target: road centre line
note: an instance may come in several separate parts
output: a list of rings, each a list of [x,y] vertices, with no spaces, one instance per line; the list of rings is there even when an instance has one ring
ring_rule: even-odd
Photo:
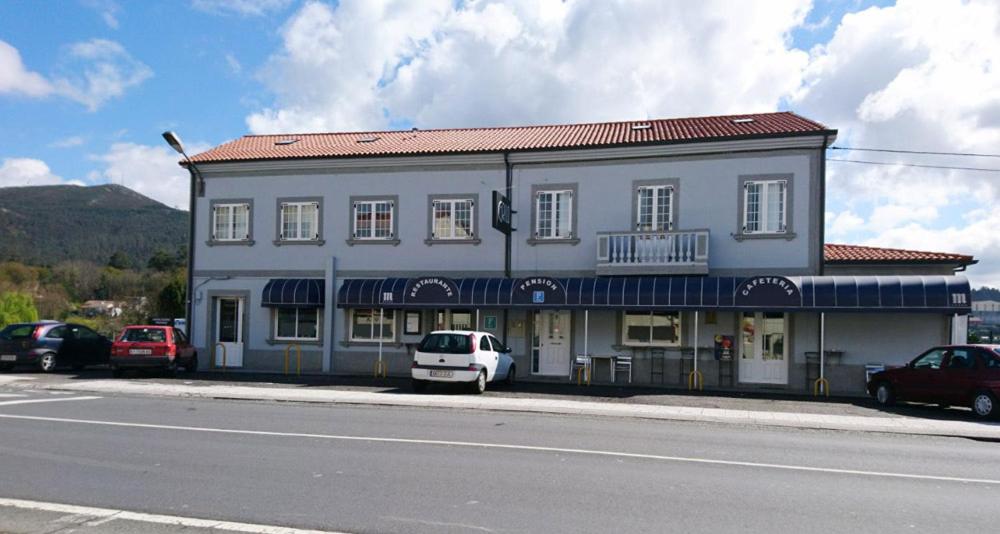
[[[8,414],[0,414],[0,418],[34,421],[60,422],[65,423],[165,430],[174,430],[209,433],[303,438],[345,441],[467,447],[472,448],[512,450],[638,459],[659,461],[796,471],[873,477],[996,485],[1000,485],[1000,480],[874,471],[741,461],[596,450],[541,446],[400,438],[395,438],[269,431],[136,423]]]
[[[98,518],[86,524],[94,526],[117,520],[159,524],[255,534],[346,534],[330,531],[308,530],[268,525],[234,522],[168,515],[152,514],[113,509],[82,506],[16,499],[0,498],[0,507],[12,507],[21,509],[69,514]]]
[[[56,397],[36,399],[26,399],[18,400],[0,401],[0,406],[5,406],[25,404],[46,403],[53,402],[76,401],[100,399],[102,397],[94,396],[81,396],[79,397]]]

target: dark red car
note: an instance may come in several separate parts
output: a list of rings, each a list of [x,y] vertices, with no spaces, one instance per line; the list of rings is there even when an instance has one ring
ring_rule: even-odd
[[[1000,411],[997,401],[1000,396],[1000,345],[952,345],[932,348],[916,358],[904,367],[888,369],[873,375],[867,386],[868,391],[881,405],[890,405],[898,400],[932,403],[943,405],[970,405],[974,414],[982,418],[995,418]]]
[[[197,369],[197,352],[180,330],[169,326],[143,325],[126,327],[114,343],[111,350],[110,362],[114,377],[121,377],[126,369],[150,368],[166,370],[173,373],[179,366],[190,372]]]

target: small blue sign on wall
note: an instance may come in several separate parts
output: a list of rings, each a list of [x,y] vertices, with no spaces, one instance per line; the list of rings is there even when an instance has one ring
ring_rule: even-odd
[[[545,302],[545,292],[536,290],[532,294],[532,302],[536,304],[540,304]]]

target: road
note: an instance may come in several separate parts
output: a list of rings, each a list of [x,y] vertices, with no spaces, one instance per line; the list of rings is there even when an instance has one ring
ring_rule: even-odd
[[[322,406],[282,403],[97,396],[0,389],[0,532],[20,513],[3,506],[3,499],[23,499],[173,516],[350,532],[770,532],[991,532],[1000,517],[1000,444],[952,438],[758,428],[744,426],[407,408]],[[124,531],[108,521],[106,531]],[[86,531],[102,532],[100,523]]]

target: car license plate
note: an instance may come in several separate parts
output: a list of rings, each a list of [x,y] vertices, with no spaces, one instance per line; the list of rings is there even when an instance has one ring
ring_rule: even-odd
[[[151,355],[151,349],[130,349],[129,352],[130,355]]]
[[[10,362],[11,361],[16,361],[18,356],[14,355],[3,355],[1,356],[0,357],[0,361]]]
[[[432,377],[441,378],[453,378],[453,371],[435,370],[431,370],[429,374],[431,378]]]

